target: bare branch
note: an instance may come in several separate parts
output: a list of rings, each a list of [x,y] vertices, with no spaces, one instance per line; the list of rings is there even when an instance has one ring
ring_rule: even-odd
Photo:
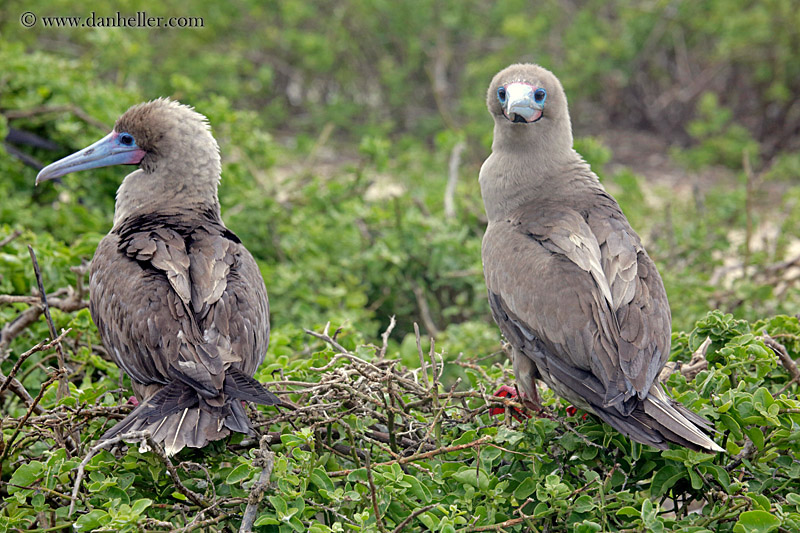
[[[50,312],[44,287],[41,273],[35,253],[32,246],[28,245],[29,252],[32,262],[38,286],[45,317],[50,331],[51,339],[56,339],[58,336]],[[67,376],[65,360],[61,343],[57,342],[55,346],[58,355],[59,375],[59,384],[56,397],[58,401],[69,395],[69,388],[67,382]]]
[[[765,333],[758,338],[776,354],[784,367],[789,373],[791,377],[791,383],[800,381],[800,370],[797,365],[784,346],[772,337]]]
[[[2,239],[0,239],[0,247],[2,247],[8,244],[14,240],[22,234],[22,231],[17,229]]]
[[[269,440],[262,437],[257,459],[253,462],[261,464],[262,468],[261,472],[257,481],[253,486],[251,490],[243,517],[239,533],[251,533],[254,522],[258,513],[258,505],[262,498],[264,493],[269,486],[270,478],[274,465],[275,455],[269,448]]]
[[[69,112],[85,122],[105,131],[111,130],[111,127],[101,121],[97,120],[84,110],[76,105],[62,105],[60,106],[43,106],[29,109],[19,110],[7,110],[3,112],[6,118],[10,120],[24,118],[28,118],[43,114]]]
[[[370,491],[370,495],[377,525],[381,532],[386,533],[386,529],[382,519],[377,501],[376,490],[372,474],[371,455],[368,451],[366,457],[366,466],[368,482]]]
[[[451,219],[455,217],[456,212],[454,198],[459,175],[459,169],[461,161],[461,157],[466,147],[465,141],[460,140],[453,146],[450,157],[449,164],[448,180],[445,192],[444,201],[444,211],[446,219]]]
[[[382,346],[378,355],[379,360],[385,357],[388,346],[389,337],[391,333],[396,325],[396,320],[393,314],[390,319],[390,323],[382,335]]]

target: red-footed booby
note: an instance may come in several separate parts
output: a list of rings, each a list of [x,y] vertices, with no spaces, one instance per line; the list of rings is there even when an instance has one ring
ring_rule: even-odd
[[[487,106],[495,122],[492,152],[481,168],[479,181],[489,224],[482,243],[482,260],[493,317],[510,344],[517,385],[527,402],[537,398],[535,380],[540,378],[557,394],[598,417],[635,441],[665,450],[671,442],[694,450],[723,451],[707,434],[713,430],[707,421],[667,396],[657,378],[670,353],[671,316],[666,293],[659,273],[614,198],[606,192],[588,165],[574,149],[566,96],[558,79],[550,71],[533,64],[516,64],[495,75],[487,93]]]
[[[281,405],[281,401],[252,377],[266,354],[269,336],[269,306],[264,282],[254,258],[221,220],[217,191],[221,169],[219,150],[206,118],[191,108],[167,99],[159,99],[132,107],[118,119],[112,132],[92,145],[44,168],[37,177],[36,184],[76,171],[121,164],[139,165],[139,169],[126,176],[117,192],[113,229],[99,244],[91,264],[90,310],[107,350],[118,366],[130,376],[139,404],[127,417],[103,435],[103,439],[136,430],[148,430],[171,456],[187,446],[200,448],[233,432],[253,433],[242,400],[267,405]]]

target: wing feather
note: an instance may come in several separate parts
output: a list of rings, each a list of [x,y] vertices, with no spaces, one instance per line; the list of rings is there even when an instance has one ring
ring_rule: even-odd
[[[664,289],[652,263],[613,199],[606,196],[608,202],[596,207],[586,216],[566,205],[541,203],[520,208],[508,221],[491,223],[484,241],[484,266],[489,290],[500,296],[522,328],[541,341],[551,353],[558,354],[570,367],[594,374],[605,389],[604,406],[620,405],[636,395],[644,399],[668,354],[670,327],[669,310]]]
[[[263,359],[268,344],[269,322],[266,290],[257,265],[245,248],[220,222],[205,218],[187,219],[179,215],[163,216],[144,215],[124,222],[101,241],[93,260],[91,282],[91,313],[114,360],[139,384],[168,383],[176,379],[194,388],[203,397],[210,398],[223,392],[226,368],[234,366],[251,376]]]

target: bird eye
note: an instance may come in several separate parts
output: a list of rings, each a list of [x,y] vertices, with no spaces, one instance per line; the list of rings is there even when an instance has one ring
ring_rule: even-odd
[[[507,97],[507,93],[505,88],[503,87],[499,87],[501,88],[498,88],[497,94],[499,101],[502,105],[505,105]]]
[[[540,104],[544,102],[546,98],[547,94],[545,89],[541,88],[538,88],[534,93],[534,98],[535,102]]]
[[[127,146],[131,146],[134,144],[134,140],[133,136],[127,133],[122,133],[119,137],[119,142],[124,145]]]

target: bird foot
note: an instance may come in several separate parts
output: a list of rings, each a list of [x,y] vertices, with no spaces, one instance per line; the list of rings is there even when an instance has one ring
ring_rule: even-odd
[[[511,387],[503,384],[495,393],[495,396],[503,398],[515,398],[520,397],[515,387]],[[529,416],[516,407],[510,407],[510,414],[518,421],[529,418]],[[490,410],[490,415],[494,416],[505,413],[505,408],[501,407],[495,407]],[[525,405],[525,399],[521,397]]]
[[[578,411],[578,410],[575,406],[571,405],[565,408],[568,415],[569,416],[575,416]],[[587,416],[587,413],[583,413],[581,417],[582,420],[586,420]]]
[[[137,407],[139,405],[139,401],[138,400],[135,396],[131,396],[128,400],[129,401],[127,403],[131,404],[135,407]]]

